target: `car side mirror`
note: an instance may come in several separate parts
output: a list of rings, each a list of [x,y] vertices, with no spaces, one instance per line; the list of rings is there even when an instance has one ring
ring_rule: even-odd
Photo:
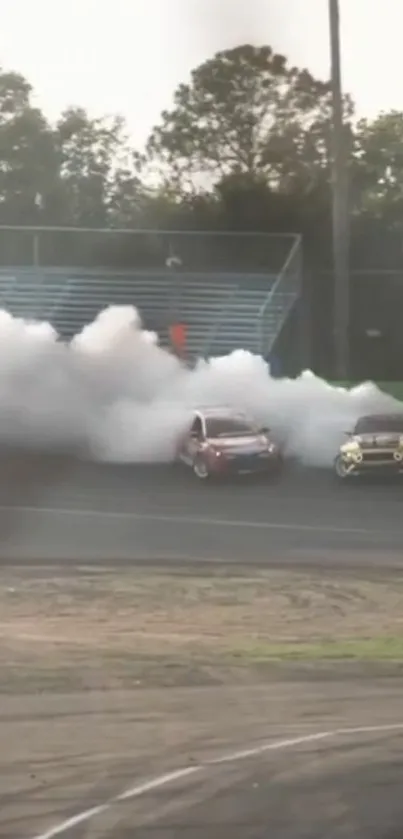
[[[268,427],[263,427],[260,429],[260,433],[266,435],[270,433],[270,428]]]
[[[350,430],[348,430],[343,433],[348,437],[352,437],[354,432]]]

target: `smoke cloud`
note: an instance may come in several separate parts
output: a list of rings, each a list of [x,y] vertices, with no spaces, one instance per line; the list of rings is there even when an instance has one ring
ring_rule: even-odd
[[[375,384],[365,383],[349,391],[331,386],[308,371],[296,379],[273,379],[263,358],[239,349],[226,357],[201,360],[191,371],[159,345],[155,334],[143,330],[137,311],[131,307],[109,307],[68,344],[64,344],[49,324],[26,322],[0,310],[0,442],[52,448],[82,445],[92,458],[105,461],[146,462],[171,460],[178,437],[187,425],[192,408],[202,405],[227,405],[250,412],[258,422],[269,426],[284,445],[286,454],[310,465],[325,466],[330,464],[344,435],[360,414],[396,408],[399,403],[379,391]]]

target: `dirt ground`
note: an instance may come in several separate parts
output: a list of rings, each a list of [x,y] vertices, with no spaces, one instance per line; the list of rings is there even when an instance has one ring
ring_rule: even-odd
[[[2,693],[106,689],[161,685],[206,684],[230,680],[235,669],[256,677],[269,664],[297,660],[403,660],[403,575],[369,577],[328,573],[303,573],[266,570],[240,571],[226,568],[207,573],[139,568],[124,571],[81,569],[52,571],[26,568],[17,570],[3,569],[0,576],[0,689]]]
[[[372,576],[229,569],[202,572],[138,568],[123,571],[63,568],[59,569],[1,569],[0,580],[0,837],[31,836],[80,808],[106,799],[138,780],[168,769],[205,760],[262,738],[352,724],[360,725],[399,719],[401,704],[403,648],[403,576]]]

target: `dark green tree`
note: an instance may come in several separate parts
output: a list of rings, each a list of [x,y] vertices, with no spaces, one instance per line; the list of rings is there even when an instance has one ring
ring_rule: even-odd
[[[275,189],[284,191],[309,190],[324,176],[328,177],[331,100],[329,85],[314,78],[308,71],[289,66],[285,57],[274,53],[271,48],[244,45],[219,53],[192,71],[190,84],[181,84],[175,92],[173,110],[163,112],[160,124],[153,129],[147,145],[147,165],[182,190],[205,189],[231,176],[246,176],[251,179],[265,182]],[[346,113],[352,113],[352,103],[346,99]]]
[[[124,148],[124,122],[119,118],[90,118],[86,111],[80,108],[70,108],[62,114],[55,131],[55,139],[60,161],[60,175],[64,197],[66,219],[77,225],[96,226],[106,226],[115,188],[121,189],[122,183],[116,184],[117,172],[123,173],[120,163]]]
[[[51,199],[58,174],[58,158],[52,130],[40,110],[31,105],[32,87],[19,73],[0,71],[0,218],[3,223],[33,223],[42,217],[43,209]]]
[[[393,111],[388,113],[383,113],[373,120],[362,120],[358,123],[355,134],[355,149],[353,165],[354,202],[356,210],[369,214],[393,224],[397,222],[401,228],[403,205],[403,112]]]

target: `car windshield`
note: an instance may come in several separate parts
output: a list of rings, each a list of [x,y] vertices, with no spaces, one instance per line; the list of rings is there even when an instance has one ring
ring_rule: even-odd
[[[239,436],[255,434],[257,431],[253,424],[242,418],[232,417],[208,417],[206,420],[206,431],[208,437]]]
[[[357,423],[355,429],[355,434],[378,433],[396,433],[403,434],[403,415],[397,417],[393,416],[389,417],[388,416],[380,417],[373,416],[361,418]]]

